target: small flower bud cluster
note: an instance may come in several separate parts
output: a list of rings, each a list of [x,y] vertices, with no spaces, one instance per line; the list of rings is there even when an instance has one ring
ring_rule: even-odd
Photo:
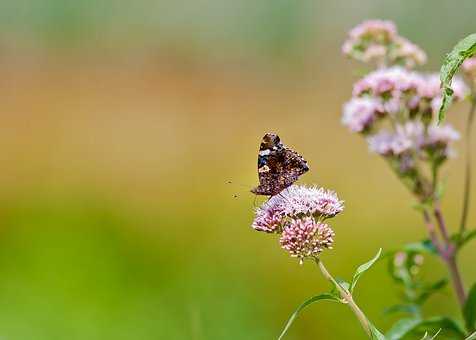
[[[349,32],[347,40],[343,44],[342,49],[343,53],[350,57],[363,62],[373,64],[379,67],[384,67],[389,64],[393,64],[400,65],[407,68],[411,68],[426,63],[427,58],[425,52],[416,45],[398,34],[397,29],[394,23],[390,21],[380,20],[368,20],[358,25]]]
[[[297,257],[301,263],[305,258],[316,257],[325,249],[332,249],[334,233],[328,224],[323,222],[327,219],[333,217],[345,209],[342,202],[334,192],[323,188],[293,185],[271,198],[256,210],[256,214],[252,226],[255,230],[281,235],[280,242],[282,248],[289,252],[292,257]]]
[[[448,124],[436,125],[436,118],[442,99],[439,76],[435,74],[424,74],[409,69],[424,62],[426,58],[424,52],[418,47],[402,37],[398,36],[395,25],[390,21],[372,20],[363,23],[352,29],[343,47],[344,53],[362,61],[375,64],[373,60],[364,57],[370,49],[380,48],[385,51],[381,56],[386,63],[376,63],[379,67],[356,82],[353,88],[352,97],[343,107],[342,122],[350,131],[360,134],[366,138],[370,150],[386,158],[399,176],[409,179],[413,186],[413,192],[423,199],[427,199],[431,194],[431,180],[425,178],[453,154],[451,146],[459,137],[459,133]],[[469,90],[461,78],[455,77],[452,84],[454,102],[461,101],[468,96]],[[468,59],[463,66],[466,76],[476,78],[476,60]],[[425,175],[422,166],[429,169]]]

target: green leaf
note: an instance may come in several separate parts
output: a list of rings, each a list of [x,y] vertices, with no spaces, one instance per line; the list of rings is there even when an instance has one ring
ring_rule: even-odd
[[[407,244],[403,247],[403,251],[407,252],[424,253],[434,254],[438,254],[436,247],[433,244],[430,239],[426,239],[421,241]]]
[[[476,282],[471,288],[468,294],[468,296],[465,303],[463,307],[463,314],[465,322],[466,328],[470,331],[474,331],[476,327]]]
[[[387,308],[384,310],[384,314],[405,313],[409,314],[413,316],[418,316],[420,313],[420,308],[418,305],[414,304],[397,304]]]
[[[329,293],[324,293],[312,297],[303,302],[294,312],[289,319],[286,324],[278,339],[279,340],[281,340],[289,329],[292,324],[298,316],[301,311],[308,306],[312,304],[321,300],[326,300],[331,301],[340,302],[340,299],[334,295]]]
[[[428,332],[425,332],[424,336],[419,340],[434,340],[438,335],[441,331],[441,327],[433,336],[428,335]]]
[[[464,340],[476,340],[476,332],[475,332],[471,334]]]
[[[423,291],[418,297],[415,301],[419,304],[422,304],[434,293],[445,287],[449,281],[445,278],[444,278],[428,286],[424,287]]]
[[[444,120],[446,112],[452,100],[453,91],[451,87],[452,80],[455,74],[464,60],[476,54],[476,33],[473,33],[457,43],[451,52],[447,54],[440,70],[440,76],[442,91],[442,103],[439,110],[438,121],[440,123]]]
[[[356,271],[351,282],[350,287],[350,292],[352,293],[355,287],[357,282],[362,274],[372,267],[373,264],[379,259],[382,252],[382,248],[380,248],[377,254],[369,261],[359,266]]]
[[[476,237],[476,230],[469,230],[471,231],[466,231],[461,237],[459,240],[458,245],[459,249],[471,240]]]
[[[400,339],[404,336],[408,334],[416,327],[422,322],[422,320],[418,318],[403,318],[396,322],[392,327],[386,334],[386,338],[390,340],[395,340]]]
[[[338,283],[341,288],[343,288],[348,291],[350,287],[350,283],[349,283],[343,279],[339,278],[336,277],[335,279],[337,283]],[[339,296],[338,293],[335,295]]]
[[[388,340],[396,340],[404,338],[409,335],[428,334],[428,331],[432,331],[436,332],[433,338],[442,331],[448,336],[451,335],[451,339],[457,339],[464,338],[465,331],[452,319],[445,317],[436,317],[424,320],[416,318],[412,318],[402,319],[396,322],[391,329],[387,332],[386,336]]]
[[[397,322],[385,336],[390,340],[394,340],[401,339],[409,335],[425,334],[429,331],[440,332],[440,330],[445,333],[446,336],[451,336],[451,339],[463,339],[465,335],[465,332],[458,323],[451,319],[446,317],[433,317],[425,320],[417,319],[402,319]]]
[[[371,335],[371,339],[374,340],[388,340],[373,324],[369,322],[370,329]]]

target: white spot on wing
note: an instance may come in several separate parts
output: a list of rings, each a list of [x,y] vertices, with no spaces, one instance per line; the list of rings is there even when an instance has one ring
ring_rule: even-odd
[[[267,149],[265,150],[263,150],[259,152],[260,157],[261,156],[265,156],[270,154],[271,152],[271,150]]]
[[[265,166],[258,168],[258,172],[261,173],[270,171],[270,169],[267,165],[263,165]]]

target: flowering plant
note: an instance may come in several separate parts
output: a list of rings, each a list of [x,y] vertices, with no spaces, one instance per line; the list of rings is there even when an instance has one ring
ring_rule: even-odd
[[[399,34],[393,21],[369,20],[351,29],[341,51],[347,56],[371,66],[371,71],[354,84],[351,99],[343,105],[342,122],[351,132],[361,136],[366,142],[370,151],[379,155],[388,163],[392,171],[409,190],[417,202],[416,207],[421,213],[423,222],[428,234],[428,239],[398,247],[385,253],[391,278],[402,287],[403,302],[388,308],[388,312],[402,312],[408,315],[396,323],[384,334],[373,325],[354,301],[352,294],[360,276],[381,258],[381,251],[371,260],[358,268],[350,282],[335,279],[323,264],[320,255],[325,249],[332,249],[335,235],[327,221],[343,211],[344,205],[335,192],[321,188],[293,185],[267,201],[258,209],[252,226],[256,230],[279,235],[280,246],[301,263],[308,259],[315,262],[326,279],[333,284],[333,291],[312,297],[299,306],[287,323],[280,337],[284,336],[302,309],[312,303],[322,300],[331,300],[349,305],[370,339],[405,339],[409,338],[428,339],[444,336],[454,339],[476,339],[476,283],[467,291],[462,279],[457,261],[458,251],[476,235],[476,230],[469,231],[466,226],[470,194],[471,171],[469,151],[473,116],[476,109],[476,55],[476,33],[459,42],[447,57],[439,75],[419,72],[413,69],[426,63],[427,56],[421,48]],[[440,205],[443,194],[440,172],[443,165],[455,155],[453,143],[461,137],[461,133],[444,121],[444,115],[451,102],[471,102],[466,129],[466,172],[461,219],[458,232],[451,234]],[[462,312],[463,325],[448,316],[425,316],[420,308],[434,293],[446,285],[446,278],[433,282],[423,282],[418,271],[424,264],[424,256],[437,256],[447,268],[454,292]],[[455,73],[462,64],[464,78],[455,77]]]

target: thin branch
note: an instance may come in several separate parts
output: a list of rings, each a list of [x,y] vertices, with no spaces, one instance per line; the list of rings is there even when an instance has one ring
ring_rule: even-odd
[[[452,281],[454,289],[461,307],[465,305],[466,299],[466,294],[464,286],[458,266],[456,260],[456,249],[454,245],[451,241],[449,237],[447,227],[443,215],[439,206],[437,203],[435,203],[434,212],[435,217],[437,221],[439,229],[442,235],[445,242],[445,250],[443,258],[448,267]]]
[[[429,213],[425,210],[423,212],[423,216],[424,222],[426,227],[431,241],[434,246],[437,250],[440,255],[440,256],[444,257],[444,249],[440,243],[436,230],[432,222],[431,221]]]
[[[452,244],[451,242],[448,232],[445,221],[442,214],[441,210],[438,204],[436,203],[435,202],[434,213],[435,217],[438,223],[438,226],[447,247]]]
[[[350,292],[339,284],[332,276],[327,270],[321,260],[315,258],[315,261],[322,273],[325,278],[333,283],[339,292],[341,297],[348,305],[354,313],[360,322],[365,331],[370,338],[372,338],[372,333],[371,328],[369,322],[367,318],[363,312],[357,305],[354,300]]]

